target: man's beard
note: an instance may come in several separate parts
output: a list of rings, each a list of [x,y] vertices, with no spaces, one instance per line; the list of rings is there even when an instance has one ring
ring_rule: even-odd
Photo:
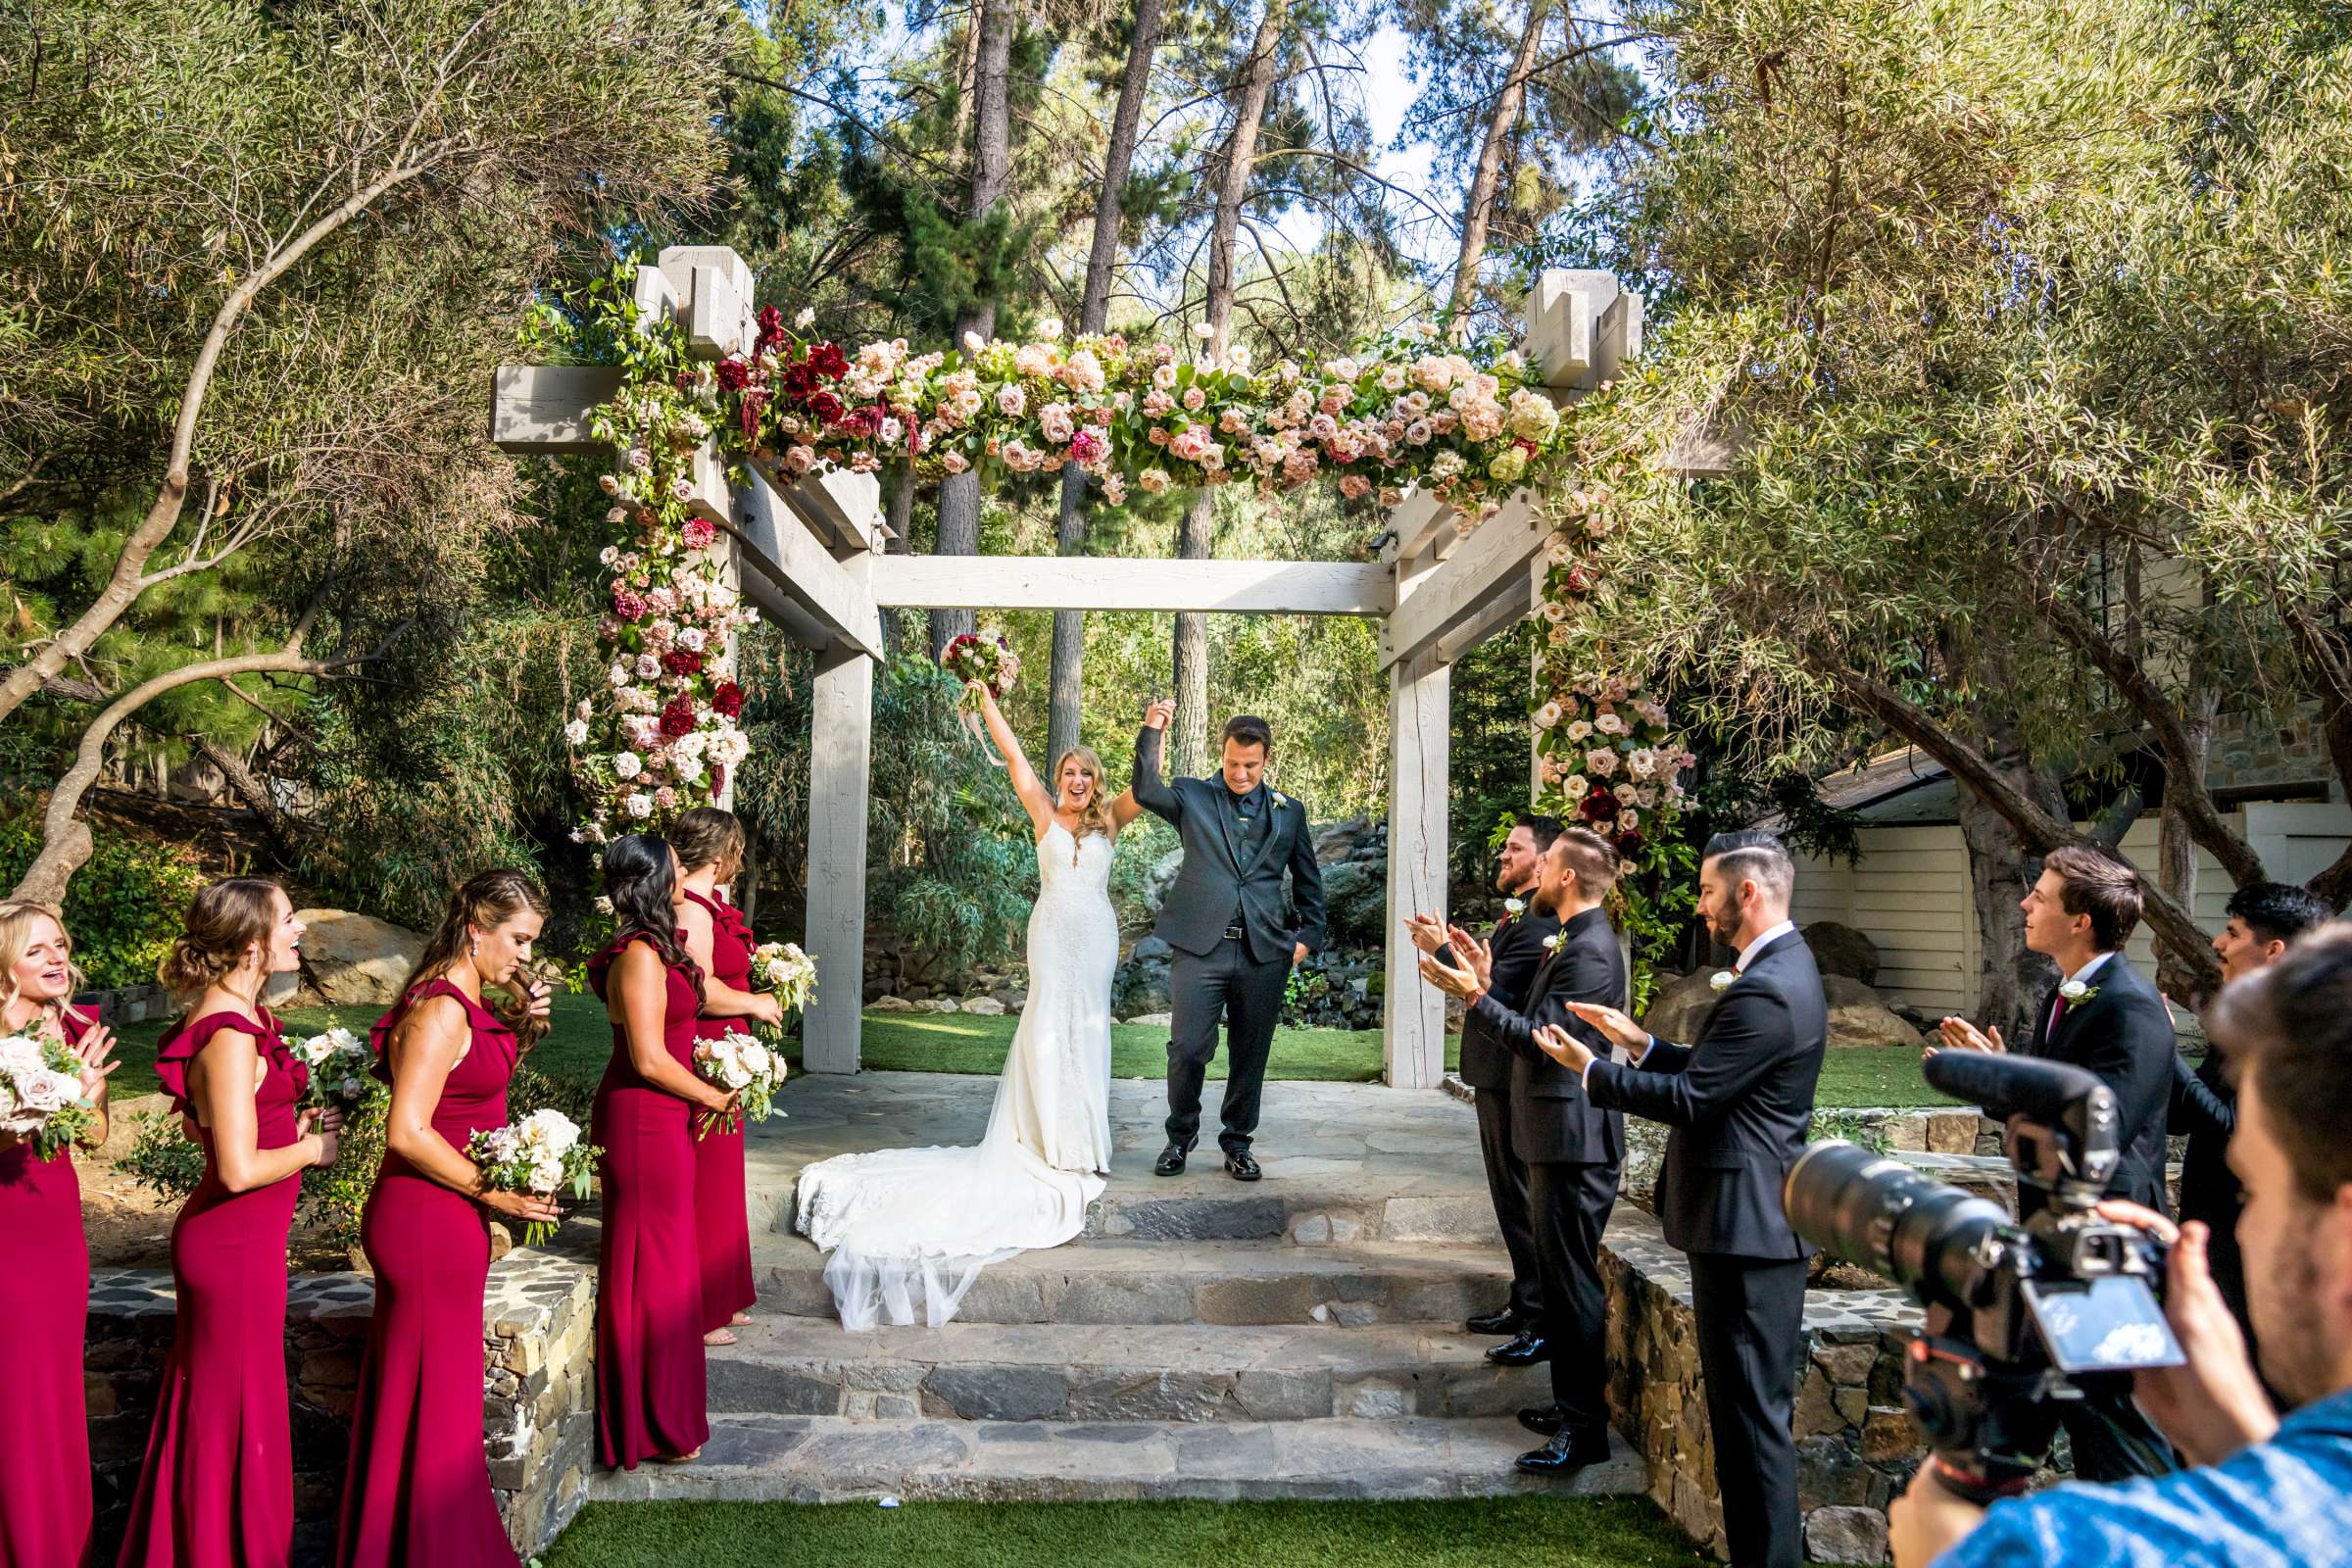
[[[2318,1227],[2316,1214],[2305,1215],[2281,1249],[2283,1255],[2271,1275],[2276,1287],[2263,1293],[2273,1310],[2258,1313],[2249,1298],[2249,1316],[2263,1319],[2255,1324],[2257,1359],[2261,1373],[2280,1395],[2293,1401],[2307,1402],[2332,1393],[2333,1348],[2328,1343],[2319,1306],[2319,1261],[2312,1253]]]
[[[1540,884],[1531,892],[1530,903],[1532,910],[1539,915],[1547,917],[1561,914],[1561,896],[1565,890],[1548,896]]]
[[[1740,928],[1740,916],[1736,909],[1725,914],[1710,915],[1707,922],[1711,935],[1719,945],[1737,950],[1740,945],[1737,939]]]

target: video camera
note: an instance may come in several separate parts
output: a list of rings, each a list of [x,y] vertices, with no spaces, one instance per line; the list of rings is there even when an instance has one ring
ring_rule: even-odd
[[[1981,1501],[2022,1491],[2046,1459],[2064,1402],[2077,1400],[2109,1417],[2130,1399],[2130,1373],[2183,1359],[2152,1288],[2163,1279],[2163,1249],[2144,1231],[2101,1219],[2094,1211],[2122,1155],[2117,1099],[2095,1075],[2059,1062],[1948,1049],[1929,1057],[1925,1077],[1939,1092],[1976,1103],[2006,1126],[2005,1152],[2020,1182],[2048,1192],[2050,1202],[2022,1225],[1992,1202],[1841,1140],[1814,1144],[1788,1173],[1783,1201],[1792,1228],[1823,1250],[1897,1282],[1928,1309],[1924,1332],[1906,1350],[1905,1396],[1950,1485]]]

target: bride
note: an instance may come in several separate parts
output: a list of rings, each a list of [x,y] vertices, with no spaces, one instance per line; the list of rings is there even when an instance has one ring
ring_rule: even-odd
[[[1131,792],[1107,799],[1101,760],[1089,748],[1073,748],[1055,762],[1054,794],[1041,783],[985,684],[970,686],[1036,833],[1041,890],[1027,929],[1030,989],[983,1140],[977,1147],[879,1151],[834,1157],[804,1169],[797,1190],[795,1228],[831,1253],[823,1273],[846,1329],[911,1324],[918,1310],[932,1328],[947,1323],[983,1267],[1027,1250],[1056,1247],[1079,1234],[1088,1204],[1102,1192],[1111,1157],[1107,1105],[1110,1059],[1110,989],[1118,956],[1118,931],[1107,889],[1114,838],[1141,810]]]

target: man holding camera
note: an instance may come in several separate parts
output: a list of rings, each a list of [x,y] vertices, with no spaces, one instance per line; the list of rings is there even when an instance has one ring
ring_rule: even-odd
[[[2279,1420],[2210,1271],[2207,1226],[2194,1220],[2180,1228],[2147,1206],[2110,1200],[2099,1207],[2104,1218],[2138,1225],[2170,1245],[2166,1312],[2185,1358],[2181,1365],[2134,1374],[2134,1396],[2196,1469],[2117,1486],[2071,1485],[1983,1507],[1955,1492],[1935,1460],[1923,1466],[1889,1514],[1896,1568],[2168,1568],[2208,1563],[2218,1568],[2320,1568],[2352,1563],[2352,925],[2335,924],[2299,940],[2278,962],[2230,984],[2208,1020],[2209,1031],[2238,1069],[2237,1117],[2228,1158],[2245,1188],[2238,1228],[2263,1376],[2302,1408]]]
[[[1716,940],[1740,955],[1692,1045],[1660,1043],[1615,1007],[1572,1004],[1576,1017],[1636,1054],[1636,1066],[1608,1060],[1565,1029],[1542,1030],[1537,1041],[1549,1056],[1580,1075],[1592,1104],[1646,1116],[1672,1127],[1655,1199],[1665,1240],[1689,1255],[1702,1373],[1727,1539],[1736,1568],[1796,1568],[1802,1560],[1792,1413],[1809,1248],[1791,1230],[1782,1203],[1783,1183],[1804,1148],[1827,1041],[1827,1004],[1814,956],[1788,918],[1795,869],[1784,845],[1769,832],[1718,833],[1704,848],[1698,911]]]

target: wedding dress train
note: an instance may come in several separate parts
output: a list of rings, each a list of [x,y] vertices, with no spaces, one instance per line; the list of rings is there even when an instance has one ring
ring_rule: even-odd
[[[922,1319],[933,1328],[948,1322],[983,1268],[1028,1250],[1056,1247],[1080,1233],[1089,1203],[1102,1192],[1111,1156],[1107,1109],[1110,1047],[1110,991],[1119,938],[1107,891],[1112,842],[1099,833],[1078,841],[1056,820],[1038,842],[1041,893],[1028,926],[1030,989],[983,1140],[977,1147],[884,1150],[839,1156],[804,1169],[797,1188],[795,1228],[831,1253],[823,1273],[845,1328],[855,1331]]]

